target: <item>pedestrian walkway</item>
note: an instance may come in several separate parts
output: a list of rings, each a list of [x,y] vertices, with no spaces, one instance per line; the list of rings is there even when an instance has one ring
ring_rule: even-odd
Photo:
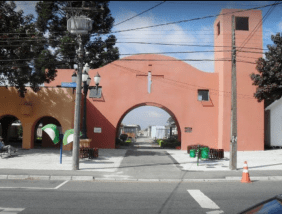
[[[259,151],[237,152],[237,170],[229,170],[229,152],[224,152],[224,158],[219,160],[200,160],[197,166],[197,158],[191,158],[186,150],[164,149],[160,148],[157,144],[153,144],[150,139],[137,139],[136,143],[129,147],[124,147],[120,149],[99,149],[99,157],[96,159],[80,159],[79,170],[72,172],[72,155],[70,151],[63,151],[62,165],[60,162],[60,153],[59,149],[32,149],[28,150],[20,149],[18,155],[8,158],[0,159],[0,178],[8,178],[8,176],[23,175],[26,177],[30,175],[37,176],[69,176],[88,176],[88,178],[118,180],[142,180],[147,179],[156,181],[165,180],[183,180],[187,179],[194,180],[200,179],[204,180],[225,179],[241,179],[244,161],[247,161],[249,170],[250,176],[260,177],[264,179],[269,179],[274,176],[280,176],[275,179],[282,179],[282,149]]]

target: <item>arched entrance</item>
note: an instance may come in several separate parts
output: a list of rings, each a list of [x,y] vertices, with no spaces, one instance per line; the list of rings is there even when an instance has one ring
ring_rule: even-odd
[[[180,143],[181,141],[181,131],[179,123],[174,113],[164,106],[160,104],[152,102],[144,102],[146,103],[141,103],[133,106],[123,113],[118,122],[116,128],[116,139],[119,139],[121,132],[122,134],[121,128],[121,124],[124,119],[128,113],[129,113],[135,109],[146,106],[151,106],[159,108],[163,110],[168,113],[174,122],[175,120],[175,124],[177,131],[177,139]],[[169,138],[171,137],[171,133],[169,133],[172,130],[168,130],[165,132],[164,132],[162,136],[156,137],[157,138],[163,138],[161,139]],[[152,136],[150,132],[150,136],[147,137],[150,137]],[[136,135],[135,138],[137,137]],[[154,125],[156,125],[155,123]],[[168,131],[168,133],[166,132]]]
[[[53,117],[47,116],[39,119],[36,123],[34,130],[34,147],[37,148],[60,148],[60,145],[58,144],[54,144],[50,138],[41,128],[48,124],[52,124],[56,125],[59,129],[62,127],[59,121]]]
[[[16,117],[12,115],[6,115],[0,118],[0,135],[3,139],[4,143],[7,145],[11,145],[18,148],[21,148],[22,146],[23,127],[21,121]]]

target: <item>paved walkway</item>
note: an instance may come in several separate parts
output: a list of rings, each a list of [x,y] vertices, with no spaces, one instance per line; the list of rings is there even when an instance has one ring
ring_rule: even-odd
[[[67,151],[63,152],[62,164],[60,164],[60,153],[58,149],[43,149],[19,150],[18,155],[8,158],[4,158],[0,159],[0,178],[5,179],[15,176],[31,177],[38,178],[38,176],[45,176],[44,180],[53,176],[67,176],[70,178],[79,179],[77,176],[82,176],[80,179],[113,180],[149,180],[153,181],[172,180],[178,181],[199,179],[207,181],[211,179],[222,180],[240,180],[242,176],[243,162],[247,161],[251,178],[261,180],[278,179],[282,179],[282,149],[262,151],[242,152],[237,152],[237,170],[229,171],[229,152],[224,152],[224,159],[200,161],[197,167],[197,158],[190,158],[189,154],[185,150],[162,149],[156,144],[152,143],[151,139],[145,138],[139,138],[136,143],[129,147],[123,147],[120,149],[99,149],[99,158],[90,160],[86,159],[82,159],[79,166],[80,170],[76,171],[71,171],[72,163],[72,157],[71,152]]]

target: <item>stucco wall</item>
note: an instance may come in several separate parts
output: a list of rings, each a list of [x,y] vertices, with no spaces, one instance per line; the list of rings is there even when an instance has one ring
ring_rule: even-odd
[[[65,131],[73,127],[74,109],[74,96],[72,93],[72,89],[52,88],[42,88],[38,93],[34,93],[30,88],[27,88],[27,92],[25,98],[20,98],[17,91],[14,87],[0,87],[0,120],[6,116],[11,115],[17,117],[21,121],[23,128],[23,137],[22,148],[30,149],[34,147],[34,135],[35,127],[37,123],[41,118],[46,117],[52,117],[56,119],[61,124],[63,131]],[[65,149],[69,149],[66,146]]]
[[[249,31],[237,30],[235,32],[236,60],[237,84],[237,126],[238,133],[237,150],[264,150],[264,102],[258,103],[253,95],[256,89],[256,87],[252,85],[252,81],[250,77],[250,73],[257,73],[255,61],[260,57],[262,57],[262,29],[260,22],[262,18],[261,11],[257,10],[233,13],[239,9],[224,9],[220,12],[224,15],[218,17],[214,23],[214,27],[215,35],[214,39],[215,51],[215,72],[219,74],[219,102],[218,129],[219,143],[222,148],[229,151],[230,134],[231,106],[231,70],[232,66],[231,61],[232,34],[232,14],[236,17],[249,17]],[[254,29],[257,28],[250,40],[247,42],[248,37]],[[220,23],[220,34],[217,36],[217,24]]]
[[[204,144],[208,146],[217,148],[217,132],[218,98],[215,93],[218,89],[218,74],[202,72],[184,62],[178,61],[174,58],[160,55],[137,55],[125,58],[129,61],[119,60],[101,68],[89,71],[89,76],[93,79],[90,85],[94,86],[93,77],[99,72],[101,79],[100,85],[103,91],[101,99],[87,98],[87,136],[92,139],[91,146],[95,147],[110,148],[114,148],[117,129],[124,116],[131,110],[137,107],[147,105],[160,107],[167,111],[175,118],[179,127],[179,133],[181,137],[182,149],[186,149],[187,145],[196,144]],[[198,89],[209,89],[211,102],[202,102],[197,100],[198,93]],[[50,84],[54,86],[60,84],[67,75],[71,76],[69,70],[59,70],[56,80]],[[149,70],[152,74],[152,92],[149,94],[147,90],[147,75]],[[102,133],[94,133],[94,127],[102,127]],[[187,133],[183,132],[185,127],[192,127],[192,133]]]

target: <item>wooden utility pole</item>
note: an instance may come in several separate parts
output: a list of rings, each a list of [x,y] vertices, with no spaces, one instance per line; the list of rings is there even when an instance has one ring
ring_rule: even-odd
[[[237,168],[237,88],[236,67],[236,57],[235,36],[235,17],[233,14],[232,19],[232,71],[231,78],[232,83],[231,94],[231,130],[230,151],[230,156],[229,169],[232,170],[236,170]]]

